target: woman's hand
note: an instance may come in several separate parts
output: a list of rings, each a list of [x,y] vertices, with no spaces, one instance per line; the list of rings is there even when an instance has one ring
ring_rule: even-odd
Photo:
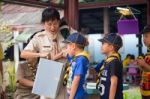
[[[49,58],[49,53],[47,52],[41,52],[43,53],[39,53],[39,57],[44,58]]]

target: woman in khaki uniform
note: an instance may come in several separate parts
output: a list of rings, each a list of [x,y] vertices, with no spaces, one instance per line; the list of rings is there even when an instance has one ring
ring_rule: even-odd
[[[36,95],[31,92],[32,90],[34,80],[37,68],[38,60],[34,58],[30,59],[27,60],[27,61],[20,63],[19,67],[18,67],[16,76],[17,78],[17,86],[15,94],[15,99],[40,99],[40,96]]]
[[[26,59],[31,58],[43,57],[52,60],[63,62],[65,61],[65,58],[62,56],[64,55],[63,50],[65,47],[65,46],[62,42],[64,39],[60,33],[60,26],[59,28],[60,22],[60,17],[59,13],[56,9],[52,8],[47,8],[43,11],[42,15],[42,19],[41,21],[44,27],[44,31],[42,32],[37,33],[31,40],[29,43],[21,53],[21,57]],[[58,95],[56,99],[66,99],[66,95],[65,88],[62,86],[61,87],[59,91]],[[62,84],[61,82],[61,86]]]

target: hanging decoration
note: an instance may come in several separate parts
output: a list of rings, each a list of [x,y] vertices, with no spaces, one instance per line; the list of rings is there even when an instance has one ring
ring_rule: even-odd
[[[117,9],[121,15],[120,19],[117,21],[117,23],[118,33],[123,35],[124,34],[138,34],[139,32],[139,24],[138,20],[135,16],[132,10],[133,9],[134,10],[139,13],[141,12],[137,10],[132,8],[132,9],[130,7],[125,8],[119,7],[117,7]],[[129,16],[133,18],[128,18],[126,17],[130,17]]]

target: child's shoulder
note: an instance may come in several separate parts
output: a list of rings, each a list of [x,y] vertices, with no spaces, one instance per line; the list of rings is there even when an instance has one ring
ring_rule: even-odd
[[[123,66],[122,62],[121,61],[117,59],[114,59],[109,62],[107,64],[111,66],[113,65],[113,67],[119,66]]]
[[[89,64],[89,60],[84,56],[80,56],[78,57],[77,57],[75,61],[77,63],[75,64],[79,66],[84,65],[88,65]]]
[[[107,63],[120,63],[121,61],[121,59],[117,57],[113,56],[108,58],[105,60]]]
[[[80,57],[79,55],[76,59],[76,61],[89,61],[87,57],[82,55]]]

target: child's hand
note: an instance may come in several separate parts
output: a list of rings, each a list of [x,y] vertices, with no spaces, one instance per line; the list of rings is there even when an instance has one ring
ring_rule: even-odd
[[[63,49],[62,52],[63,57],[66,57],[67,55],[67,49]]]
[[[144,59],[138,59],[136,60],[137,64],[138,65],[142,67],[143,67],[147,64],[146,63]]]

